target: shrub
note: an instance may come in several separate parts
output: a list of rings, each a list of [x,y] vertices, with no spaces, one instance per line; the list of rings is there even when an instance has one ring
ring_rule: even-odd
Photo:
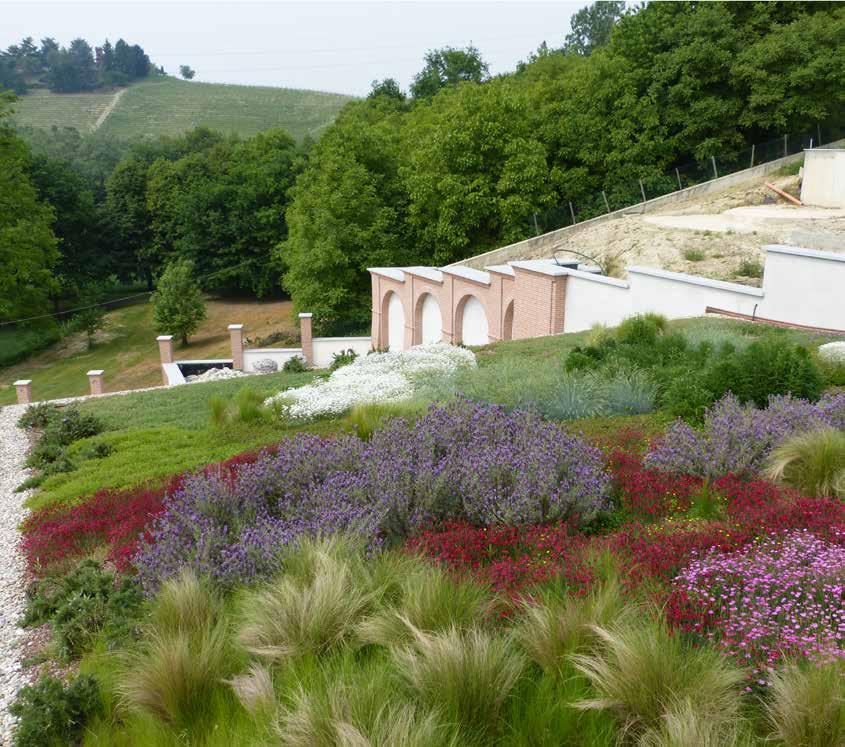
[[[682,371],[674,378],[667,388],[662,398],[662,406],[670,416],[681,419],[692,425],[701,425],[708,407],[714,402],[713,393],[702,384],[701,377],[690,371]]]
[[[706,257],[705,252],[699,249],[686,249],[681,253],[684,259],[689,262],[698,262],[703,261]]]
[[[762,278],[764,270],[763,264],[758,260],[752,260],[746,259],[741,261],[737,270],[737,274],[741,276],[753,278]]]
[[[351,348],[343,350],[333,354],[331,363],[329,367],[329,371],[334,371],[344,366],[351,364],[358,356],[357,352],[354,349]]]
[[[61,410],[58,406],[48,403],[37,403],[28,407],[18,421],[18,426],[23,429],[42,428],[60,416]]]
[[[646,467],[668,472],[706,477],[718,477],[729,473],[751,475],[758,473],[774,447],[796,433],[831,425],[837,428],[845,415],[845,394],[827,396],[815,405],[808,402],[787,397],[773,397],[765,410],[759,410],[750,405],[742,405],[734,395],[726,395],[705,412],[703,430],[697,430],[680,420],[668,428],[663,438],[645,458]]]
[[[775,448],[769,456],[765,471],[768,478],[788,485],[799,490],[803,495],[845,497],[845,432],[831,428],[822,428],[793,436]]]
[[[845,742],[845,699],[842,694],[843,668],[841,663],[834,662],[821,666],[800,666],[791,662],[771,675],[770,691],[764,708],[775,740],[782,745],[811,745],[815,747],[837,747]]]
[[[27,464],[32,467],[41,468],[66,457],[64,449],[72,443],[78,440],[99,434],[104,428],[102,421],[90,414],[84,414],[76,408],[70,407],[58,413],[49,416],[42,435],[27,459]]]
[[[307,365],[303,357],[296,355],[286,360],[283,366],[283,371],[287,373],[303,373],[308,370]]]
[[[53,747],[78,743],[86,720],[98,713],[101,708],[98,682],[90,675],[84,674],[76,677],[66,686],[59,680],[50,676],[42,677],[33,684],[23,686],[9,710],[18,720],[14,733],[14,744],[18,747]]]
[[[658,335],[666,331],[668,322],[664,316],[652,313],[646,313],[627,318],[620,323],[616,330],[615,338],[620,344],[640,345],[653,345]]]
[[[646,619],[626,625],[608,628],[595,627],[598,641],[592,653],[576,654],[570,657],[576,668],[589,680],[598,697],[577,702],[576,706],[583,709],[606,709],[614,713],[626,729],[638,732],[648,728],[660,728],[670,703],[689,700],[695,710],[703,716],[714,721],[731,719],[738,709],[738,687],[744,676],[710,647],[690,647],[658,619]]]
[[[525,668],[524,658],[510,646],[506,639],[480,630],[461,631],[454,628],[431,635],[412,628],[414,644],[394,650],[393,657],[400,674],[414,695],[430,707],[440,709],[446,719],[492,736],[500,731],[501,710]]]
[[[657,396],[657,386],[648,374],[641,370],[633,369],[626,371],[619,371],[605,382],[604,393],[608,409],[613,415],[632,415],[648,413],[655,409],[655,403]]]

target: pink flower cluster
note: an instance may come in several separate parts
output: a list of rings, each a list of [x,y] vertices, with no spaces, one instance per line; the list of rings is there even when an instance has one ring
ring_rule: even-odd
[[[721,553],[713,549],[695,559],[675,578],[673,598],[668,607],[678,624],[715,642],[727,654],[755,667],[755,685],[766,686],[768,670],[783,657],[796,657],[821,662],[845,658],[845,532],[835,531],[829,542],[805,530],[794,530],[781,535],[768,535],[735,552]]]

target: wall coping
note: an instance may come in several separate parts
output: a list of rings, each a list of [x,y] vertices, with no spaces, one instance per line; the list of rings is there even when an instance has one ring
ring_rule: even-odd
[[[442,268],[442,272],[482,285],[488,286],[492,283],[488,272],[483,271],[460,265],[456,265]]]
[[[233,363],[233,359],[181,359],[172,363],[174,364],[162,364],[165,365],[192,364],[226,363]]]
[[[32,380],[28,379],[21,379],[14,382],[13,381],[13,386],[23,386],[28,385],[32,383]]]
[[[639,274],[667,279],[679,282],[749,295],[762,298],[765,294],[762,289],[698,276],[694,276],[660,269],[637,266],[630,266],[626,268],[628,273]]]
[[[244,352],[245,354],[260,353],[290,353],[288,352],[297,353],[301,353],[303,348],[245,348]]]
[[[804,153],[813,153],[817,151],[825,152],[845,152],[845,148],[837,147],[818,146],[818,147],[810,149],[808,148],[804,149]]]
[[[229,324],[228,326],[228,330],[241,330],[244,328],[244,324]]]
[[[626,289],[630,289],[630,283],[620,279],[585,271],[569,269],[567,274],[573,277],[585,280],[589,282],[593,282],[608,285],[615,287]]]
[[[503,264],[499,265],[496,265],[485,267],[485,271],[506,276],[514,277],[515,274],[513,268],[508,264]]]
[[[787,245],[764,245],[763,250],[768,253],[772,253],[790,255],[829,261],[845,262],[845,254],[841,253],[810,249],[806,248]]]
[[[403,267],[404,272],[418,276],[436,283],[443,283],[443,272],[433,267],[421,266]]]
[[[104,370],[100,369],[96,369],[98,370],[90,370],[87,372],[87,376],[99,376],[104,374]]]
[[[173,339],[173,335],[160,335],[155,339],[158,341],[170,341]]]
[[[400,282],[404,282],[405,274],[403,270],[399,268],[383,267],[366,268],[370,273],[380,275]]]
[[[372,341],[371,336],[362,336],[356,337],[344,336],[339,337],[323,337],[313,338],[313,342],[326,341],[341,341],[346,340],[356,342]]]

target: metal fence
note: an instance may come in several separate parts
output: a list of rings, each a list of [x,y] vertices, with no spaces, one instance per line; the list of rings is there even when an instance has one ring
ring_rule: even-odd
[[[814,130],[782,136],[735,151],[704,160],[677,166],[666,173],[620,183],[601,191],[528,216],[529,235],[539,235],[584,221],[597,216],[633,206],[664,195],[791,155],[845,138],[845,125],[817,125]]]

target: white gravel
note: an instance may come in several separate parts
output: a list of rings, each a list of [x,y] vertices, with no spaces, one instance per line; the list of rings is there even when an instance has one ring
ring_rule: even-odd
[[[24,466],[29,444],[26,432],[17,427],[17,421],[26,408],[23,404],[0,408],[0,745],[10,745],[12,728],[15,720],[8,712],[8,707],[15,697],[17,690],[29,681],[22,671],[20,659],[19,643],[25,632],[17,626],[25,608],[24,559],[18,548],[20,538],[18,527],[27,514],[22,504],[31,491],[16,493],[15,489],[30,473]]]

